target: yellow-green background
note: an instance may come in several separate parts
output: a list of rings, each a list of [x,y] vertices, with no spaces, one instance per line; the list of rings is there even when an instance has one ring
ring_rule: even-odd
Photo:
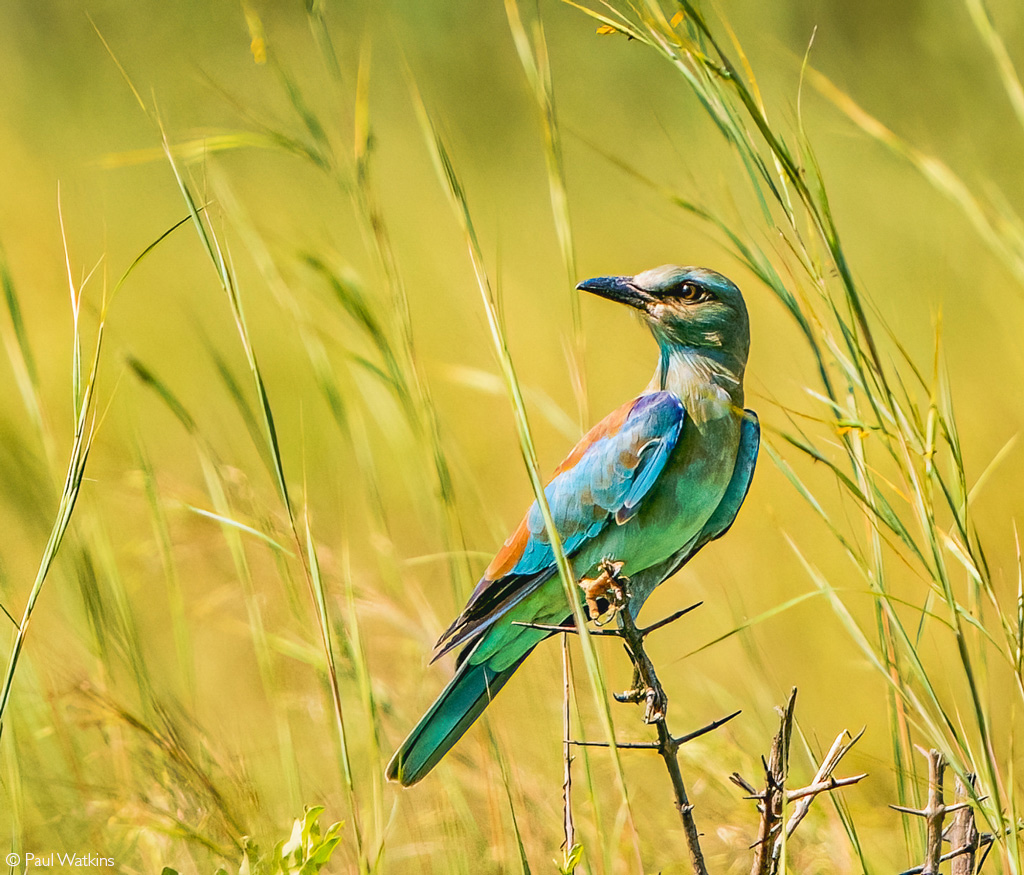
[[[472,573],[477,575],[531,498],[465,245],[433,171],[409,94],[413,79],[450,146],[497,286],[544,470],[554,466],[584,427],[642,388],[655,361],[652,341],[626,313],[596,299],[581,302],[587,389],[582,423],[567,361],[572,345],[571,288],[554,235],[539,116],[517,58],[501,2],[330,3],[326,16],[343,71],[340,86],[326,72],[301,3],[253,2],[274,63],[255,64],[243,9],[235,2],[5,2],[0,9],[0,238],[39,367],[50,452],[31,425],[6,357],[0,359],[0,592],[6,609],[19,615],[52,520],[71,433],[71,315],[58,202],[75,284],[99,262],[83,294],[83,328],[91,338],[102,292],[146,246],[187,213],[153,124],[140,109],[97,30],[175,143],[266,126],[302,132],[274,64],[292,77],[343,157],[351,155],[357,58],[368,51],[374,176],[410,303],[417,363],[433,398]],[[216,855],[182,834],[182,823],[237,860],[230,831],[164,766],[154,742],[117,712],[144,713],[138,684],[116,642],[104,657],[82,603],[90,598],[136,623],[153,696],[249,832],[265,845],[284,837],[303,804],[326,804],[325,820],[350,820],[312,610],[292,558],[290,584],[259,539],[245,540],[255,589],[241,587],[219,526],[184,507],[210,508],[193,443],[160,401],[124,365],[134,355],[179,395],[224,464],[238,520],[282,539],[286,524],[271,480],[207,350],[218,350],[251,400],[251,384],[226,299],[192,229],[184,226],[149,255],[112,304],[100,380],[100,427],[70,539],[39,603],[5,727],[0,830],[16,851],[89,851],[114,857],[123,871],[213,871]],[[359,278],[369,299],[392,321],[383,275],[346,187],[347,162],[334,179],[283,151],[238,148],[187,165],[232,253],[297,505],[308,505],[340,638],[354,619],[342,593],[351,583],[388,749],[396,744],[441,687],[451,667],[426,664],[431,643],[457,610],[429,456],[380,386],[351,356],[371,352],[299,254],[310,252]],[[756,815],[725,778],[734,769],[754,780],[775,721],[772,706],[797,684],[802,730],[825,747],[843,727],[868,731],[846,768],[871,778],[846,795],[879,866],[909,866],[896,814],[883,687],[829,610],[813,598],[687,660],[687,653],[813,587],[786,538],[850,594],[851,609],[869,616],[862,582],[806,504],[765,457],[735,529],[649,602],[648,618],[703,598],[704,608],[651,641],[680,732],[742,707],[742,718],[682,754],[715,871],[741,871]],[[637,43],[595,33],[595,22],[566,4],[542,3],[563,143],[579,276],[634,272],[665,262],[705,264],[733,276],[745,291],[753,324],[747,400],[768,426],[786,427],[786,408],[816,414],[809,358],[780,305],[729,257],[716,235],[606,160],[608,152],[668,189],[713,208],[759,245],[772,249],[738,162],[673,69]],[[970,476],[977,477],[1022,427],[1022,289],[961,215],[911,168],[863,134],[805,83],[800,105],[858,281],[917,361],[929,370],[938,319]],[[961,3],[723,2],[774,118],[795,125],[801,60],[814,33],[810,63],[901,136],[944,159],[979,191],[997,190],[1012,205],[1024,196],[1024,135]],[[479,728],[417,789],[384,788],[384,823],[373,826],[372,773],[363,701],[343,659],[343,685],[365,830],[384,841],[383,871],[518,871],[501,774]],[[540,649],[490,711],[533,871],[548,871],[561,839],[560,668],[554,643]],[[687,871],[665,775],[645,754],[623,754],[647,871]],[[255,264],[239,227],[256,231],[306,321],[320,335],[372,457],[360,459],[335,425],[316,385],[296,319]],[[979,523],[1008,594],[1016,585],[1013,528],[1023,484],[1020,447],[1013,445],[976,500]],[[139,471],[144,456],[155,471],[186,603],[197,681],[194,696],[184,683],[171,632],[167,584]],[[799,872],[848,871],[846,841],[826,805],[806,829]],[[634,871],[633,859],[613,837],[619,798],[606,758],[591,757],[615,871]],[[1024,57],[1024,14],[1014,2],[990,4],[1012,57]],[[260,681],[251,631],[255,605],[271,638],[273,691]],[[386,529],[369,512],[367,464],[379,482]],[[623,656],[602,645],[613,688],[629,680]],[[622,737],[641,737],[639,718],[621,707],[615,714]],[[836,490],[821,470],[801,469],[831,502]],[[579,686],[590,735],[598,732],[585,682]],[[354,865],[348,831],[334,871]],[[924,649],[941,666],[946,643],[936,636]],[[582,786],[577,817],[592,830]],[[99,559],[92,575],[83,570],[82,550]],[[586,871],[605,871],[596,848]],[[115,573],[126,603],[111,596]]]

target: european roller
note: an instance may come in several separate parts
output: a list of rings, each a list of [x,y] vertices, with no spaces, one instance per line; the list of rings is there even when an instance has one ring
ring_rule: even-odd
[[[638,310],[660,348],[655,373],[646,390],[605,417],[583,437],[557,469],[544,491],[561,541],[593,616],[600,609],[599,600],[614,602],[611,591],[595,591],[594,580],[611,581],[602,571],[612,564],[629,578],[628,610],[635,615],[654,588],[685,565],[703,546],[727,532],[748,492],[758,452],[760,427],[755,413],[744,409],[743,378],[749,350],[749,320],[739,288],[724,276],[710,269],[665,265],[631,276],[598,277],[581,282],[577,288]],[[455,675],[392,758],[386,775],[408,786],[421,780],[463,735],[536,646],[552,632],[519,624],[568,625],[572,615],[536,501],[485,571],[466,606],[438,642],[434,659],[459,647]]]

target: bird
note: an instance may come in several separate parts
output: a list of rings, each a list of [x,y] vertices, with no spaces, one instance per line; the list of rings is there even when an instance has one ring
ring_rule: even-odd
[[[628,582],[626,609],[634,617],[655,587],[674,574],[704,546],[728,532],[749,490],[758,452],[761,431],[756,413],[744,408],[743,380],[750,346],[748,313],[740,289],[722,274],[707,268],[666,264],[631,276],[601,276],[580,282],[576,288],[637,310],[656,340],[659,352],[655,374],[643,392],[606,416],[584,435],[555,471],[544,491],[560,539],[594,620],[595,610],[615,601],[613,593],[587,587],[596,580],[608,583],[604,570],[621,570]],[[554,632],[533,626],[570,626],[572,615],[539,506],[536,501],[485,570],[463,610],[436,643],[434,660],[460,647],[454,676],[393,756],[387,768],[387,778],[409,787],[421,780],[460,739],[536,646]]]

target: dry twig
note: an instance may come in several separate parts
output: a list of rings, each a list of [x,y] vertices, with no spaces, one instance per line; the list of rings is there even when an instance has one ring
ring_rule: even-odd
[[[737,715],[738,711],[687,736],[673,737],[666,724],[668,700],[644,647],[644,632],[638,629],[628,609],[628,594],[625,607],[619,614],[620,632],[635,670],[633,689],[614,696],[618,702],[645,702],[644,721],[655,725],[658,735],[656,750],[663,759],[673,787],[676,808],[682,820],[692,867],[695,875],[708,875],[699,840],[699,835],[678,762],[678,750],[682,744],[716,728]],[[654,625],[646,631],[667,625],[663,622]],[[683,615],[686,611],[677,613],[676,618]]]
[[[814,799],[818,794],[854,784],[867,776],[862,774],[844,778],[834,778],[833,773],[838,764],[863,734],[863,730],[852,738],[846,730],[838,735],[809,785],[795,790],[787,790],[785,785],[788,774],[788,757],[797,689],[793,688],[785,709],[780,709],[780,728],[774,739],[768,761],[764,762],[765,776],[765,789],[760,791],[736,772],[729,778],[747,793],[748,798],[757,800],[760,817],[757,841],[751,846],[755,851],[751,871],[752,875],[773,875],[778,871],[783,843],[782,819],[783,803],[796,803],[785,828],[785,838],[790,837],[805,817]]]
[[[570,739],[570,699],[571,673],[568,640],[563,634],[562,641],[563,688],[564,699],[563,706],[563,750],[564,766],[563,797],[565,856],[571,855],[575,842],[575,834],[571,801],[572,779],[571,773],[572,755]]]
[[[621,637],[634,668],[634,686],[623,694],[615,694],[616,701],[645,703],[644,722],[655,725],[658,735],[657,742],[615,742],[616,748],[653,750],[659,753],[664,761],[673,787],[676,807],[682,821],[691,863],[695,875],[708,875],[699,841],[699,835],[678,762],[678,750],[684,744],[717,728],[738,715],[738,711],[687,734],[673,737],[665,722],[668,701],[653,664],[644,649],[644,639],[650,633],[666,626],[698,607],[699,603],[681,610],[645,628],[637,627],[628,609],[628,580],[619,573],[621,565],[608,560],[601,564],[602,578],[617,590],[615,602],[619,627],[615,629],[600,629],[589,634]],[[568,842],[570,818],[568,797],[570,784],[569,779],[570,747],[575,746],[608,747],[610,742],[572,740],[568,736],[568,723],[564,722],[565,734],[564,738],[566,823],[566,834]],[[579,633],[575,626],[522,623],[516,623],[523,626],[564,634]],[[588,597],[596,603],[596,597],[585,587]],[[592,585],[593,581],[580,582]]]
[[[926,854],[924,863],[906,870],[899,875],[937,875],[941,863],[952,860],[952,875],[977,875],[995,839],[991,833],[978,833],[970,798],[976,795],[974,775],[968,776],[971,789],[957,776],[955,783],[955,801],[953,805],[945,806],[943,793],[944,773],[948,765],[940,752],[932,750],[925,753],[929,761],[929,785],[928,804],[925,809],[915,809],[894,805],[889,806],[900,812],[925,818],[927,822]],[[947,839],[953,849],[945,854],[941,854],[941,841]],[[954,820],[947,829],[942,830],[946,815],[955,813]],[[985,852],[978,860],[978,851],[983,848]]]
[[[774,739],[768,761],[765,765],[765,787],[758,807],[761,815],[751,871],[752,875],[768,875],[777,867],[773,837],[781,824],[782,809],[788,772],[789,751],[797,690],[794,686],[782,714],[780,728]]]
[[[958,775],[955,780],[955,802],[964,805],[956,814],[948,836],[951,847],[959,853],[952,864],[951,875],[973,875],[976,871],[976,858],[980,838],[974,818],[974,814],[968,803],[970,795],[976,795],[975,775],[967,775],[973,793],[969,794],[967,787]]]

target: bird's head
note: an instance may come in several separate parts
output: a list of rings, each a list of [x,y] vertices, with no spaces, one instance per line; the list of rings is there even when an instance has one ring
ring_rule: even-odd
[[[641,312],[661,346],[691,348],[731,359],[742,368],[746,361],[749,349],[749,326],[747,312],[741,292],[735,284],[723,275],[706,268],[663,265],[632,276],[607,276],[584,280],[576,288],[631,306]]]

